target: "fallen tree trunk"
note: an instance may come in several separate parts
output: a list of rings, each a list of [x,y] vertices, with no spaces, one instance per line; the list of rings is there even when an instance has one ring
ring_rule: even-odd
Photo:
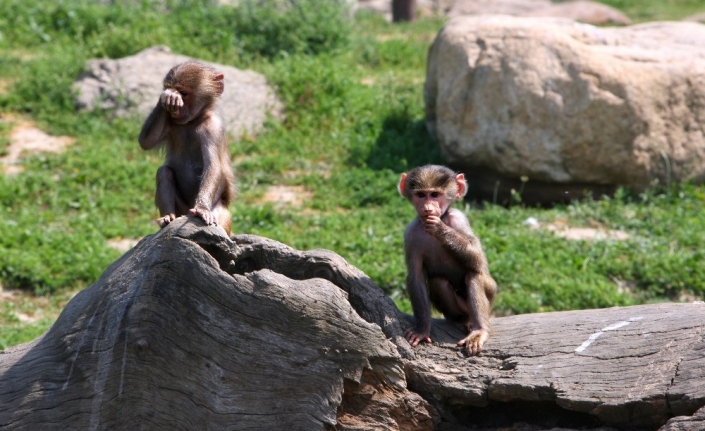
[[[322,250],[301,252],[274,241],[246,234],[227,239],[217,227],[198,228],[190,219],[180,218],[158,233],[146,238],[109,268],[97,283],[78,294],[67,306],[53,327],[38,340],[0,352],[0,428],[9,430],[142,429],[431,430],[497,429],[521,422],[536,431],[560,426],[585,429],[638,428],[669,431],[702,429],[705,416],[705,374],[705,304],[659,304],[634,307],[514,316],[494,319],[494,333],[481,357],[467,358],[455,347],[461,329],[441,320],[433,321],[432,344],[411,348],[401,334],[411,318],[400,312],[370,279],[333,252]]]
[[[437,321],[431,338],[441,343],[417,349],[417,358],[406,367],[410,388],[421,393],[441,394],[443,406],[459,419],[465,418],[462,406],[486,407],[493,411],[529,405],[529,409],[544,408],[553,416],[571,411],[569,425],[602,424],[623,428],[656,429],[673,416],[690,415],[705,404],[705,304],[657,304],[631,307],[524,315],[495,319],[495,332],[482,357],[470,359],[448,353],[459,334],[443,331],[448,323]]]

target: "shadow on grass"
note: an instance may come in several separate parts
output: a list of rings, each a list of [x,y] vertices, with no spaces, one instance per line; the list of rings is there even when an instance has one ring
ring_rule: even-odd
[[[405,109],[391,114],[384,119],[381,131],[378,135],[373,146],[363,159],[366,166],[373,170],[383,170],[388,169],[396,173],[404,172],[416,166],[433,163],[434,164],[443,163],[439,146],[429,134],[426,128],[424,120],[415,120]]]

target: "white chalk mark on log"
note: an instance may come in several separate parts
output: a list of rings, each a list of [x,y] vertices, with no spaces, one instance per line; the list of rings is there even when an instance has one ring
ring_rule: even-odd
[[[586,350],[595,340],[601,336],[604,332],[611,331],[621,328],[628,325],[633,322],[643,319],[643,317],[633,317],[626,321],[621,321],[614,324],[608,326],[593,334],[575,350],[576,353],[580,353]]]
[[[94,335],[100,338],[98,359],[93,383],[93,398],[91,402],[91,410],[89,422],[89,429],[93,431],[98,430],[100,426],[100,408],[102,401],[107,380],[110,373],[114,352],[114,346],[119,333],[119,329],[117,325],[105,325],[103,337],[100,333]],[[104,320],[109,318],[109,313],[104,313],[103,318]]]
[[[601,335],[604,333],[600,330],[599,332],[592,334],[582,345],[575,349],[575,352],[579,353],[584,351],[591,344]]]
[[[632,322],[630,321],[622,321],[602,329],[601,331],[604,332],[618,329],[625,326],[629,325]]]
[[[69,384],[74,368],[75,363],[77,359],[81,349],[84,345],[86,341],[86,335],[91,329],[93,320],[94,320],[97,312],[101,307],[104,298],[101,298],[98,303],[88,322],[85,329],[82,331],[81,340],[77,347],[75,352],[71,360],[71,364],[67,378],[61,390],[66,390]]]
[[[125,337],[122,363],[120,380],[119,393],[118,395],[121,396],[123,392],[124,382],[124,378],[127,356],[127,352],[128,336],[126,333]]]
[[[118,309],[111,316],[120,316],[121,321],[114,324],[104,326],[105,332],[103,336],[96,334],[100,339],[99,344],[100,351],[96,368],[97,373],[94,377],[94,389],[90,416],[89,429],[93,431],[101,429],[101,416],[100,409],[105,391],[105,387],[109,377],[112,367],[116,343],[120,334],[121,329],[129,317],[128,312],[136,297],[140,294],[153,266],[161,257],[161,249],[157,248],[158,251],[153,253],[147,266],[147,270],[138,278],[134,281],[139,284],[133,290],[129,297],[121,302]],[[127,345],[125,344],[123,358],[119,391],[120,396],[122,393],[122,389]],[[104,313],[103,320],[110,318],[111,313]],[[128,334],[125,331],[125,343],[127,343]]]

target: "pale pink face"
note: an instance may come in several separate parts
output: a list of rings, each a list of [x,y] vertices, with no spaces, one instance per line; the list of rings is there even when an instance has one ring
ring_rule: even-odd
[[[450,203],[445,194],[441,191],[433,189],[428,190],[415,190],[412,194],[412,203],[419,217],[423,219],[432,216],[440,217],[447,209]]]

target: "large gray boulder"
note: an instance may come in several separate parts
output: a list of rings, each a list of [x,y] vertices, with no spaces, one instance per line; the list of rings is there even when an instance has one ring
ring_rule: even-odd
[[[85,71],[73,85],[78,95],[76,103],[79,109],[91,110],[97,108],[113,111],[119,116],[137,116],[146,117],[156,104],[162,89],[162,81],[167,72],[176,65],[186,61],[196,59],[172,53],[167,46],[155,46],[139,52],[132,56],[116,60],[106,59],[96,59],[88,61]],[[283,114],[283,106],[264,76],[256,72],[207,62],[203,62],[214,67],[225,75],[225,89],[221,100],[227,131],[234,138],[238,138],[245,134],[253,135],[260,131],[268,115],[279,119]]]
[[[503,14],[515,16],[542,16],[567,18],[582,22],[598,25],[626,25],[630,23],[629,18],[617,9],[598,2],[587,0],[579,0],[554,3],[550,0],[416,0],[416,10],[419,15],[426,16],[443,15],[449,17],[468,15],[480,15]],[[367,10],[383,14],[387,20],[391,20],[391,0],[358,0],[353,10]]]
[[[624,28],[599,28],[566,20],[550,18],[518,18],[506,16],[481,16],[452,18],[440,32],[429,51],[425,91],[427,127],[438,139],[448,163],[470,175],[479,194],[490,197],[512,187],[523,191],[539,201],[578,197],[585,188],[607,192],[618,185],[641,190],[657,181],[662,185],[677,181],[702,182],[705,178],[705,136],[702,129],[705,116],[705,26],[695,23],[656,22]]]
[[[450,17],[465,15],[480,15],[503,14],[515,16],[531,16],[567,18],[586,23],[598,25],[627,25],[631,22],[628,17],[617,9],[595,1],[585,0],[566,1],[555,3],[549,0],[455,0],[448,6],[446,14]]]
[[[455,0],[448,5],[446,13],[449,17],[453,17],[465,15],[486,15],[499,14],[515,16],[520,16],[536,10],[550,7],[552,4],[551,0]]]
[[[550,6],[543,8],[538,8],[522,16],[553,17],[566,18],[585,23],[597,25],[630,25],[630,19],[622,12],[610,6],[598,2],[586,0],[577,0],[551,4]]]

